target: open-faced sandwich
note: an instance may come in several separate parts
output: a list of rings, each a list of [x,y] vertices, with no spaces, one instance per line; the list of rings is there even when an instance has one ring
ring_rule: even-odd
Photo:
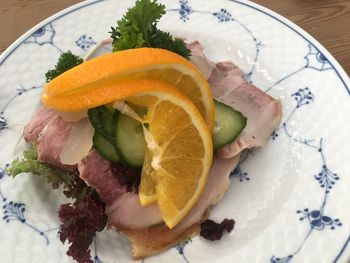
[[[14,176],[25,171],[43,176],[55,189],[61,184],[67,197],[74,198],[74,202],[62,205],[58,212],[61,223],[59,235],[62,242],[68,241],[71,245],[67,253],[79,262],[91,262],[89,247],[96,232],[109,228],[124,233],[131,242],[133,259],[137,259],[158,253],[199,233],[208,240],[220,239],[224,230],[230,232],[235,224],[229,215],[220,222],[210,221],[210,208],[222,198],[230,183],[229,175],[238,163],[242,150],[263,146],[280,121],[281,115],[279,102],[245,80],[242,71],[230,61],[214,63],[205,56],[201,44],[197,41],[188,43],[156,28],[157,22],[165,12],[165,6],[150,0],[139,0],[112,29],[110,43],[103,41],[102,45],[112,45],[114,51],[91,59],[83,59],[69,52],[63,53],[55,67],[46,74],[47,83],[41,98],[43,105],[36,112],[24,129],[24,138],[29,146],[22,158],[17,158],[7,170]]]

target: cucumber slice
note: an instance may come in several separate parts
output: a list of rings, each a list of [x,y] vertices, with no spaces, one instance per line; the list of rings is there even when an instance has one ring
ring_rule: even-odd
[[[227,105],[214,100],[215,112],[215,123],[213,135],[213,140],[214,152],[215,152],[225,145],[230,143],[234,141],[239,136],[242,131],[246,126],[247,120],[240,112],[235,110],[231,107]]]
[[[88,110],[88,115],[91,123],[95,129],[95,132],[93,138],[93,145],[96,150],[105,158],[113,162],[120,162],[121,158],[115,146],[115,124],[117,117],[119,113],[117,111],[113,112],[108,107],[104,106],[93,108]]]
[[[116,148],[114,144],[111,144],[109,140],[108,140],[98,132],[95,132],[94,136],[93,137],[93,144],[96,150],[105,158],[113,162],[120,162],[121,160],[120,156],[118,153]]]
[[[122,161],[127,165],[135,167],[141,167],[143,163],[144,158],[146,149],[146,142],[144,138],[143,129],[142,124],[136,120],[127,116],[123,114],[119,114],[116,124],[116,134],[115,138],[116,140],[116,146],[118,151],[121,156]]]
[[[107,139],[112,143],[114,143],[115,123],[115,117],[113,116],[113,112],[111,112],[108,108],[104,106],[100,106],[100,107],[93,108],[88,110],[88,116],[90,121],[92,125],[98,133]]]

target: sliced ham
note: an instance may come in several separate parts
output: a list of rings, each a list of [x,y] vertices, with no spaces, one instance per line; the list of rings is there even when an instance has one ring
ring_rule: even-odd
[[[34,142],[38,140],[39,135],[46,125],[54,118],[59,114],[56,111],[49,109],[43,106],[41,106],[34,114],[28,124],[25,126],[23,134],[26,142]]]
[[[138,259],[158,253],[197,234],[200,229],[200,223],[204,221],[207,217],[209,208],[220,200],[229,186],[230,182],[229,176],[231,171],[237,164],[239,160],[239,156],[229,159],[225,159],[217,157],[214,158],[212,167],[210,171],[206,186],[200,198],[197,203],[187,216],[175,227],[173,229],[169,229],[165,224],[156,225],[142,230],[128,229],[122,230],[131,242],[133,249],[133,258]]]
[[[88,184],[95,188],[102,200],[106,203],[107,207],[113,204],[114,201],[127,192],[125,187],[121,186],[111,170],[111,162],[105,159],[95,150],[91,150],[87,157],[85,157],[82,161],[78,163],[78,169],[80,178],[84,180]]]
[[[237,140],[219,150],[218,155],[224,158],[230,158],[236,155],[245,149],[250,148],[263,146],[272,133],[279,125],[281,118],[281,106],[279,101],[274,99],[270,96],[245,80],[241,71],[231,62],[224,62],[222,63],[217,63],[217,65],[210,76],[209,81],[216,98],[222,102],[233,107],[247,117],[247,125]]]
[[[37,142],[38,154],[38,160],[44,162],[52,164],[68,170],[75,169],[77,161],[71,161],[71,163],[66,162],[68,165],[62,163],[60,155],[62,154],[62,150],[66,149],[66,153],[69,149],[68,144],[72,147],[74,141],[80,145],[83,138],[88,137],[86,141],[90,140],[85,146],[84,152],[79,147],[79,151],[76,149],[74,157],[71,151],[63,155],[79,161],[79,154],[83,157],[87,155],[87,152],[92,148],[92,140],[93,130],[86,117],[84,122],[85,124],[83,133],[78,132],[86,137],[76,135],[74,136],[81,140],[79,142],[71,136],[71,131],[75,131],[80,128],[82,120],[75,122],[66,122],[60,113],[42,106],[36,111],[31,119],[24,129],[24,137],[27,142]],[[73,128],[76,126],[80,126],[75,129]],[[80,153],[76,154],[76,152]]]
[[[156,204],[153,204],[143,207],[140,203],[138,194],[128,192],[122,196],[115,201],[112,206],[108,208],[108,226],[122,231],[128,229],[139,230],[154,226],[163,222],[162,218],[161,213]]]
[[[198,41],[194,41],[189,44],[187,44],[187,46],[191,51],[191,57],[190,59],[193,64],[198,68],[205,78],[209,78],[211,74],[215,67],[215,63],[209,60],[208,60],[203,51],[203,47],[201,45]]]
[[[106,160],[94,150],[92,150],[87,157],[82,160],[78,165],[78,169],[80,173],[80,177],[88,184],[95,188],[102,200],[106,203],[107,207],[106,209],[109,220],[108,225],[120,230],[125,229],[142,229],[162,222],[162,217],[156,204],[143,207],[141,206],[137,193],[126,192],[126,187],[121,186],[116,176],[112,171],[110,162]]]
[[[55,117],[48,122],[39,135],[37,141],[38,157],[38,161],[49,163],[60,167],[68,170],[72,170],[77,167],[74,165],[63,165],[60,161],[59,155],[62,150],[65,143],[70,133],[71,128],[73,123],[64,122],[60,115],[57,114]]]
[[[234,89],[245,83],[247,83],[245,79],[241,70],[231,62],[218,62],[215,66],[208,80],[211,87],[214,98],[220,101],[224,101],[229,92]]]
[[[231,158],[237,155],[244,149],[263,146],[272,133],[279,125],[281,118],[281,106],[279,101],[273,98],[245,80],[242,71],[235,65],[231,62],[218,62],[212,71],[208,80],[211,87],[214,98],[228,105],[241,112],[247,119],[247,125],[237,140],[221,149],[218,153],[219,156],[225,158]],[[204,56],[200,63],[195,60],[191,61],[199,68],[206,68],[202,65],[207,61],[207,67],[212,67],[211,62],[205,57],[204,52],[200,53],[196,50],[201,50],[200,44],[196,41],[188,45],[198,56]]]

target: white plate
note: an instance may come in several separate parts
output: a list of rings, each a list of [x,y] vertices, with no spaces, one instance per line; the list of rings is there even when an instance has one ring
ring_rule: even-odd
[[[198,40],[205,46],[207,55],[214,60],[232,60],[242,68],[250,81],[273,96],[281,99],[283,110],[283,119],[280,128],[273,134],[264,148],[251,152],[232,174],[232,184],[224,199],[214,208],[211,218],[220,219],[227,217],[236,219],[235,230],[218,242],[211,243],[197,237],[158,256],[149,258],[144,262],[349,262],[350,258],[350,183],[349,148],[350,82],[348,76],[334,59],[321,45],[305,32],[284,18],[262,7],[247,1],[211,1],[189,0],[171,1],[164,1],[169,11],[161,21],[160,26],[176,35]],[[0,167],[4,168],[14,157],[14,149],[23,127],[38,104],[45,72],[54,65],[61,51],[69,50],[83,56],[89,47],[99,40],[107,38],[109,29],[133,2],[128,0],[118,1],[100,1],[87,1],[67,9],[42,22],[24,35],[2,54],[0,61]],[[56,214],[57,207],[65,200],[59,192],[53,192],[37,177],[29,174],[19,176],[14,181],[0,170],[0,195],[2,199],[0,227],[0,262],[72,262],[65,254],[68,245],[62,245],[57,238],[57,228],[59,224]],[[115,232],[105,231],[98,234],[91,248],[96,262],[130,262],[130,248],[127,240]]]

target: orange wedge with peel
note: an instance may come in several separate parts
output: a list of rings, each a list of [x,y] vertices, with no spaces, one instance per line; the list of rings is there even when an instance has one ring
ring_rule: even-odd
[[[45,97],[59,97],[83,93],[103,87],[109,87],[121,83],[141,79],[146,79],[161,80],[177,88],[187,96],[196,106],[206,122],[211,132],[214,126],[214,107],[213,100],[210,88],[206,80],[199,71],[192,63],[175,53],[163,49],[149,48],[138,48],[107,54],[85,62],[82,64],[67,71],[58,77],[54,79],[45,86]],[[65,107],[61,107],[61,110],[70,111],[76,111],[82,108],[77,106],[81,104],[65,104]]]
[[[59,111],[78,110],[86,109],[109,103],[118,100],[124,100],[143,107],[147,107],[147,114],[143,117],[145,138],[147,143],[149,154],[144,162],[143,169],[152,181],[152,186],[155,190],[154,194],[165,223],[169,228],[173,228],[184,218],[197,202],[205,186],[213,157],[213,148],[210,130],[199,111],[192,101],[177,89],[163,81],[141,79],[111,85],[59,96],[49,96],[45,93],[42,97],[43,103],[48,107]]]

